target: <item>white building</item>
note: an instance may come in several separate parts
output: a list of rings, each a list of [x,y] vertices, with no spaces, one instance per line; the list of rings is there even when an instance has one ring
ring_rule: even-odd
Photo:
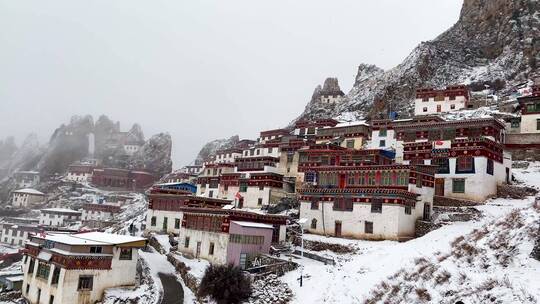
[[[35,204],[41,203],[45,202],[46,198],[45,194],[35,189],[26,188],[17,190],[12,193],[12,198],[11,202],[14,207],[24,208],[28,208]]]
[[[14,177],[18,188],[30,188],[34,187],[39,184],[40,180],[39,172],[35,171],[18,171],[14,173]]]
[[[28,224],[10,223],[2,222],[0,225],[0,243],[16,246],[23,246],[29,235],[33,233],[38,233],[39,229],[37,225]]]
[[[439,166],[435,175],[435,195],[459,199],[463,199],[481,202],[496,195],[498,185],[511,183],[512,160],[510,153],[506,152],[502,145],[489,138],[479,137],[481,138],[471,138],[455,139],[451,141],[422,142],[404,143],[404,163],[418,163]]]
[[[467,103],[470,97],[468,89],[464,86],[450,86],[443,90],[427,89],[420,89],[416,91],[415,108],[415,116],[424,115],[429,115],[460,110],[467,107]]]
[[[540,86],[535,86],[532,95],[525,97],[519,98],[520,108],[521,106],[521,112],[520,133],[540,133]]]
[[[74,223],[81,220],[81,212],[75,210],[64,208],[49,208],[40,210],[39,224],[44,225],[60,227],[64,227]]]
[[[88,164],[73,164],[68,167],[68,170],[66,178],[67,180],[76,182],[83,183],[91,181],[93,171],[96,167],[96,166]]]
[[[116,204],[107,204],[85,203],[82,208],[81,221],[113,221],[116,217],[121,211],[121,207]]]
[[[23,269],[24,277],[22,289],[22,296],[32,304],[86,304],[101,301],[106,288],[136,285],[136,268],[138,257],[138,249],[146,246],[146,239],[142,238],[96,232],[86,232],[88,233],[64,234],[47,234],[32,236],[26,244],[26,251],[23,261]]]

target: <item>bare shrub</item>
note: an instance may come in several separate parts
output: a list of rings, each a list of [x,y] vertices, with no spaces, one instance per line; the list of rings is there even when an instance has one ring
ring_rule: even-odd
[[[423,288],[416,288],[415,291],[419,299],[423,301],[429,301],[431,300],[431,296],[428,292],[427,289]]]

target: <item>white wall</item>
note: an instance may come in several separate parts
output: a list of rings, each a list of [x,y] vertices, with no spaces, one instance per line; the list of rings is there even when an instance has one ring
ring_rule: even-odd
[[[68,270],[62,268],[60,274],[58,285],[51,285],[54,266],[51,265],[48,280],[36,277],[38,263],[37,258],[34,266],[34,270],[32,274],[27,274],[30,261],[30,257],[28,257],[26,262],[23,266],[24,277],[22,289],[23,296],[33,303],[37,303],[37,298],[38,288],[42,289],[39,303],[48,304],[50,295],[54,295],[54,304],[61,304],[84,303],[93,303],[102,299],[105,289],[113,287],[135,285],[136,265],[138,257],[138,250],[133,248],[131,260],[119,260],[120,249],[116,247],[113,250],[113,258],[110,270],[93,270],[89,269],[81,270]],[[79,275],[93,275],[93,287],[92,291],[77,291]],[[28,295],[26,292],[26,285],[30,283],[30,289]]]
[[[3,243],[16,246],[23,246],[28,237],[28,233],[27,231],[19,230],[17,229],[4,227],[0,232],[0,242]]]
[[[183,216],[183,212],[179,211],[168,211],[160,210],[148,209],[147,213],[146,224],[146,230],[149,231],[159,232],[163,232],[163,225],[165,217],[167,217],[167,226],[166,233],[172,233],[179,234],[181,227],[181,223]],[[180,224],[179,228],[175,228],[175,219],[180,219]],[[154,226],[151,225],[151,220],[154,215],[156,218],[156,225]]]
[[[466,99],[465,96],[456,96],[456,100],[450,100],[450,97],[446,96],[444,101],[435,101],[434,98],[429,98],[429,101],[424,101],[421,99],[415,99],[415,116],[423,115],[427,115],[439,113],[444,112],[450,112],[465,108]],[[437,110],[437,105],[441,105],[441,111],[439,112]],[[423,111],[424,108],[428,108],[426,112]],[[452,110],[452,104],[455,107]]]
[[[229,234],[227,233],[203,231],[188,229],[181,229],[178,239],[178,251],[189,254],[195,257],[196,256],[197,242],[201,242],[200,253],[199,258],[205,259],[214,264],[226,264],[227,258],[227,249],[229,241]],[[209,252],[210,242],[214,242],[214,254],[210,256]],[[190,238],[188,248],[185,247],[185,240],[186,236]]]
[[[397,205],[383,204],[382,209],[382,213],[371,213],[371,204],[361,203],[353,203],[353,211],[333,211],[333,202],[319,202],[319,208],[315,210],[311,210],[311,203],[303,201],[300,206],[300,217],[309,219],[304,227],[307,231],[317,234],[335,235],[335,221],[342,221],[342,236],[346,237],[372,239],[384,239],[397,240],[401,238],[406,238],[414,236],[414,224],[416,220],[418,212],[414,212],[410,215],[406,215],[404,206]],[[364,233],[365,221],[373,222],[373,234],[368,234]],[[311,229],[311,223],[312,219],[317,219],[317,229]],[[323,212],[324,214],[324,223],[325,228],[323,228]]]
[[[520,132],[523,133],[540,133],[540,130],[537,129],[537,120],[540,119],[540,114],[527,114],[521,116]]]

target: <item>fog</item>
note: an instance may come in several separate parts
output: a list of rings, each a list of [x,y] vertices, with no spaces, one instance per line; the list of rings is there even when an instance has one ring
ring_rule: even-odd
[[[278,1],[219,0],[211,1],[76,1],[72,0],[34,1],[0,0],[0,139],[13,134],[19,144],[30,131],[37,133],[42,144],[46,142],[56,127],[67,122],[72,115],[92,114],[95,120],[101,113],[121,122],[124,131],[135,122],[140,123],[147,137],[157,132],[169,132],[173,139],[173,159],[175,169],[190,162],[204,143],[210,140],[239,134],[241,138],[255,138],[260,130],[282,127],[301,113],[316,86],[330,76],[338,77],[343,91],[348,92],[352,85],[358,64],[369,63],[388,69],[400,63],[419,42],[434,38],[457,21],[462,0],[416,0],[324,1],[312,0]]]

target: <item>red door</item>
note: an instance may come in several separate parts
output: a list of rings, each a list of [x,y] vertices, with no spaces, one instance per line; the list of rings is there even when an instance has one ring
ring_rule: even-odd
[[[345,188],[346,178],[347,177],[343,174],[340,175],[339,184],[339,188]]]

